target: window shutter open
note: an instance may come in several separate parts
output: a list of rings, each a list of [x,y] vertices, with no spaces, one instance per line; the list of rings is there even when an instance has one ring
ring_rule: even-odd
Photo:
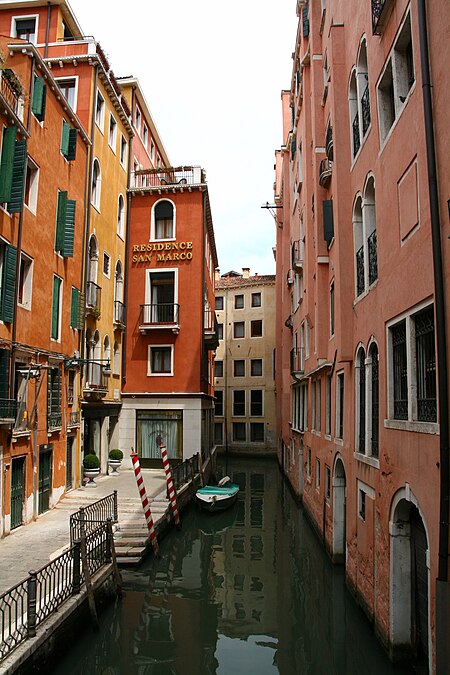
[[[19,212],[23,211],[24,188],[27,157],[27,150],[26,139],[15,141],[15,151],[13,163],[12,183],[11,187],[10,198],[8,202],[7,208],[10,213]]]
[[[63,247],[61,252],[64,257],[73,257],[74,243],[75,214],[76,212],[76,201],[67,199],[66,205],[65,224],[63,236]]]
[[[58,339],[59,335],[59,317],[60,295],[61,279],[55,276],[53,285],[52,308],[52,313],[51,336],[54,339]]]
[[[328,246],[329,246],[334,236],[334,231],[333,208],[333,200],[323,200],[323,218],[324,234],[324,238]]]
[[[78,289],[72,287],[71,302],[71,311],[70,326],[75,329],[79,329],[79,304],[80,294]]]
[[[56,233],[55,244],[55,250],[62,252],[64,249],[64,245],[65,229],[66,219],[67,203],[68,201],[67,196],[67,192],[62,191],[58,192],[57,215]]]
[[[34,82],[33,92],[32,107],[32,111],[35,116],[40,122],[44,121],[45,116],[46,98],[46,87],[45,83],[44,78],[40,77],[35,77]]]
[[[9,398],[9,377],[10,359],[11,353],[9,350],[1,348],[0,351],[0,407],[2,404],[2,399],[4,400]]]
[[[3,271],[2,280],[2,289],[1,318],[6,323],[11,323],[13,320],[16,267],[17,251],[15,247],[10,245],[6,245],[4,251]]]
[[[16,133],[16,126],[11,126],[4,129],[3,133],[1,159],[0,162],[0,204],[10,200],[11,191],[13,176],[13,169],[15,149]]]
[[[62,132],[61,141],[61,153],[66,157],[67,157],[69,149],[70,124],[63,120]]]
[[[81,292],[79,294],[78,315],[78,327],[81,331],[82,330],[84,326],[85,314],[85,294]]]
[[[71,127],[69,130],[68,151],[66,156],[66,160],[71,161],[75,160],[76,156],[77,129]]]

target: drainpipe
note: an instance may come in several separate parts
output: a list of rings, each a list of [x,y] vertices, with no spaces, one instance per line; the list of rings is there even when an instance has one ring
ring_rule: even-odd
[[[449,449],[450,432],[449,425],[448,373],[447,369],[446,346],[445,305],[440,221],[432,103],[426,13],[426,0],[418,0],[418,16],[425,130],[432,241],[436,327],[438,374],[438,392],[440,443],[440,512],[439,535],[438,570],[436,592],[436,674],[446,674],[450,656],[448,638],[450,631],[449,537],[450,504],[449,499],[450,476]]]
[[[128,269],[129,261],[130,239],[130,231],[131,209],[132,199],[133,195],[128,191],[131,186],[132,148],[132,136],[130,136],[128,147],[128,161],[127,184],[127,207],[125,249],[124,274],[124,312],[125,330],[122,339],[122,389],[126,379],[126,355],[127,351],[126,346],[127,316],[128,300]],[[133,120],[133,115],[135,99],[135,92],[136,88],[134,85],[132,89],[131,116]]]

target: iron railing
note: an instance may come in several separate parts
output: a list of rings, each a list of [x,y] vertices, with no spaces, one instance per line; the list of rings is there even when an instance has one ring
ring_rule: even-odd
[[[333,137],[332,128],[331,124],[327,126],[326,135],[326,140],[325,144],[327,157],[331,160],[333,160]]]
[[[92,503],[85,507],[81,507],[78,512],[72,513],[69,520],[70,536],[71,543],[80,538],[84,535],[95,530],[99,523],[106,522],[109,518],[115,524],[118,520],[118,512],[117,489],[112,493],[97,501]]]
[[[97,317],[100,316],[101,304],[101,287],[92,281],[88,281],[86,287],[86,314],[92,314]]]
[[[408,420],[408,390],[407,367],[406,325],[404,320],[392,328],[393,369],[394,373],[393,381],[394,419]]]
[[[357,250],[356,257],[356,269],[357,291],[357,297],[363,293],[365,289],[365,281],[364,258],[364,248],[362,245],[358,251]]]
[[[381,34],[383,28],[386,22],[390,9],[392,5],[392,0],[371,0],[372,20],[372,32],[377,35]]]
[[[371,443],[371,454],[374,458],[379,456],[379,375],[378,350],[372,347],[371,382],[372,386],[371,411],[371,430],[372,434]]]
[[[359,120],[359,116],[357,112],[352,122],[353,142],[353,157],[355,157],[360,147],[361,141],[360,142]]]
[[[62,414],[61,412],[55,413],[56,412],[52,412],[47,414],[47,429],[49,430],[60,429],[62,426]]]
[[[373,284],[377,280],[378,276],[377,248],[377,234],[375,229],[369,236],[368,239],[369,277],[369,285]]]
[[[198,453],[191,458],[187,459],[171,468],[173,482],[176,490],[190,481],[194,479],[199,472],[199,455]]]
[[[437,418],[436,374],[435,334],[434,321],[434,312],[433,307],[429,307],[415,316],[416,367],[417,379],[417,419],[421,421],[430,422],[436,422]]]
[[[332,162],[327,158],[325,158],[320,161],[319,172],[319,182],[322,187],[327,187],[330,183],[332,172]]]
[[[143,327],[160,326],[161,324],[178,325],[179,309],[179,304],[173,303],[160,303],[156,304],[145,304],[140,306],[140,316],[139,325]]]
[[[80,416],[80,411],[74,411],[76,412],[71,412],[69,413],[68,422],[68,426],[71,427],[77,426],[80,424],[80,420],[81,414]]]
[[[109,379],[110,372],[108,369],[108,364],[98,363],[90,359],[86,365],[86,380],[84,386],[84,390],[95,390],[108,391]],[[104,374],[106,370],[108,374]]]
[[[125,324],[125,306],[123,302],[116,300],[114,302],[114,322],[120,324],[124,326]]]
[[[137,188],[160,188],[167,185],[172,186],[197,185],[206,183],[206,177],[205,173],[201,167],[195,166],[181,166],[179,167],[161,167],[154,169],[143,169],[132,172],[131,182],[131,186]]]
[[[364,137],[370,125],[371,117],[370,108],[369,89],[368,85],[367,85],[361,98],[362,123],[362,132]]]
[[[20,97],[16,87],[15,88],[14,83],[17,79],[15,72],[8,68],[2,71],[1,76],[1,82],[0,91],[4,99],[13,112],[18,116]]]
[[[15,420],[17,413],[17,399],[6,399],[0,398],[0,419],[8,419]]]
[[[52,614],[58,611],[62,604],[72,596],[79,594],[86,579],[82,570],[82,543],[78,539],[62,554],[38,570],[30,572],[27,578],[0,595],[0,662],[26,639],[35,636],[37,627]],[[91,576],[103,566],[111,562],[113,543],[111,521],[107,520],[85,535],[86,563]]]

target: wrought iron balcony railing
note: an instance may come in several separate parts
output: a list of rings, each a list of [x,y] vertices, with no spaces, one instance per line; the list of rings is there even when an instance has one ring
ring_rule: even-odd
[[[304,347],[296,348],[292,348],[290,354],[290,371],[292,375],[304,373]]]
[[[125,306],[123,302],[117,300],[115,301],[114,302],[114,321],[115,323],[120,325],[121,326],[125,326]]]
[[[219,344],[218,331],[218,324],[216,316],[214,311],[209,308],[205,308],[204,313],[204,338],[205,344],[208,350],[216,350]]]
[[[373,34],[380,35],[389,17],[393,4],[393,0],[371,0],[372,18],[372,30]]]
[[[180,186],[198,185],[206,183],[206,175],[203,169],[198,166],[182,166],[180,167],[162,167],[154,169],[144,169],[138,170],[132,173],[131,186],[135,188],[161,188],[167,186],[173,187]]]
[[[140,330],[145,330],[151,328],[171,328],[179,326],[179,304],[173,303],[158,303],[156,304],[145,304],[140,306],[140,313],[139,326]]]
[[[378,276],[377,249],[377,234],[375,229],[368,238],[368,247],[369,269],[369,285],[373,284],[377,280]]]
[[[105,365],[94,361],[88,361],[85,366],[85,378],[84,389],[85,393],[91,391],[103,392],[106,393],[108,389],[109,377],[111,373],[109,363]]]
[[[326,154],[329,160],[333,161],[333,137],[332,128],[330,124],[327,128],[326,133],[326,140],[325,144],[326,150]]]
[[[332,163],[327,157],[321,160],[319,168],[319,182],[322,187],[327,188],[331,180],[332,172]]]
[[[1,78],[0,91],[3,98],[17,117],[22,118],[21,109],[23,113],[23,103],[21,103],[21,98],[19,90],[20,85],[13,70],[6,68],[1,73]]]
[[[359,122],[359,117],[357,112],[354,118],[352,124],[353,140],[353,157],[355,157],[360,147],[361,143],[360,139]]]
[[[365,136],[370,125],[371,119],[370,106],[369,89],[368,85],[367,85],[361,98],[362,122],[362,130],[363,136]]]
[[[86,314],[94,315],[97,319],[100,315],[101,309],[101,287],[92,281],[88,281],[86,287]]]
[[[356,256],[356,267],[357,289],[357,296],[361,295],[365,289],[365,278],[364,255],[364,248],[362,245],[361,248],[357,251]]]
[[[60,412],[52,412],[47,414],[47,428],[49,431],[59,429],[61,429],[62,425],[62,413]]]

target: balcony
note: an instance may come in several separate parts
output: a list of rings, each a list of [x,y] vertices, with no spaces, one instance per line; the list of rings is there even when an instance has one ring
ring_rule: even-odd
[[[174,191],[176,188],[187,189],[192,186],[202,185],[206,183],[206,173],[198,166],[182,166],[180,167],[172,167],[152,169],[143,169],[132,172],[131,181],[131,189],[148,189],[162,191]]]
[[[108,392],[109,377],[111,373],[109,362],[105,365],[94,361],[87,361],[85,368],[85,380],[83,390],[84,398],[87,400],[99,400],[105,396]]]
[[[101,287],[92,281],[88,281],[86,287],[86,316],[90,315],[95,317],[96,319],[100,317],[101,309]]]
[[[332,162],[327,158],[321,160],[319,168],[319,182],[322,187],[327,188],[331,182],[332,170]]]
[[[301,377],[304,373],[304,350],[301,346],[300,348],[292,348],[290,354],[290,371],[292,376],[296,378]]]
[[[359,122],[359,117],[357,112],[352,122],[353,144],[353,157],[355,157],[360,147],[361,143],[360,139]]]
[[[68,428],[72,428],[79,427],[81,418],[80,411],[75,411],[77,412],[70,412],[68,415]]]
[[[333,142],[333,137],[332,128],[330,124],[327,128],[326,133],[326,138],[325,145],[327,158],[332,161],[334,159]]]
[[[292,244],[292,267],[294,271],[298,272],[302,272],[304,263],[303,257],[303,253],[301,249],[301,242],[298,240]]]
[[[52,412],[47,414],[47,431],[50,432],[62,429],[62,412]]]
[[[356,269],[357,291],[357,298],[364,292],[365,288],[365,277],[364,254],[364,248],[362,245],[356,254]]]
[[[389,18],[393,5],[393,0],[371,0],[372,18],[372,31],[374,35],[381,35],[386,24]]]
[[[21,84],[14,71],[9,68],[6,68],[1,71],[0,94],[8,106],[17,117],[21,120],[23,120],[23,112],[24,108],[23,103],[23,89]]]
[[[144,334],[149,330],[154,329],[170,329],[177,335],[180,329],[179,322],[179,305],[175,303],[159,303],[157,304],[145,304],[140,306],[139,331]]]
[[[206,348],[211,351],[215,351],[219,345],[218,330],[218,324],[214,310],[209,309],[205,309],[204,314],[204,332],[203,330],[204,341]]]
[[[125,306],[123,302],[116,300],[114,303],[114,321],[115,327],[123,331],[125,327]]]
[[[11,425],[15,423],[17,412],[17,401],[14,399],[6,399],[0,398],[0,425]]]
[[[369,128],[371,120],[370,106],[369,89],[368,85],[367,85],[361,98],[362,123],[362,127],[363,137],[365,136]]]
[[[368,238],[368,247],[369,269],[369,285],[371,285],[377,280],[378,276],[377,248],[377,234],[375,229]]]

